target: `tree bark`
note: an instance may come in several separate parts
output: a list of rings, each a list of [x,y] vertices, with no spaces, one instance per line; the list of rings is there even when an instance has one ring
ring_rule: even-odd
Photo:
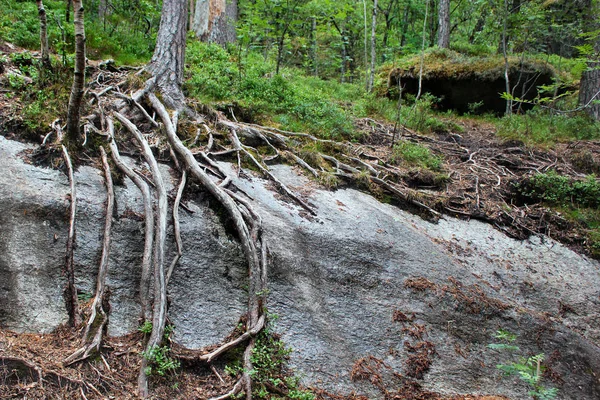
[[[377,10],[378,0],[374,0],[373,10],[372,14],[371,37],[371,60],[370,73],[368,87],[369,92],[373,90],[376,61],[376,26]]]
[[[438,17],[439,24],[438,37],[438,46],[441,48],[449,48],[450,28],[450,0],[440,0],[439,6]]]
[[[238,9],[237,0],[196,0],[192,15],[190,16],[191,20],[190,28],[194,33],[196,37],[203,41],[222,45],[235,42],[236,36],[235,25],[237,21],[237,11]]]
[[[74,253],[76,233],[75,229],[75,225],[77,204],[76,187],[71,160],[66,147],[63,144],[62,148],[64,160],[67,168],[70,186],[70,220],[69,231],[67,239],[65,263],[65,271],[67,278],[67,282],[64,293],[69,319],[69,325],[76,327],[81,324],[81,317],[79,313],[78,299],[74,281]]]
[[[429,9],[429,1],[426,2],[425,14],[423,22],[422,39],[422,43],[420,55],[420,64],[418,84],[418,92],[416,98],[417,101],[420,97],[422,92],[422,81],[424,62],[424,56],[425,46],[426,34],[427,20]]]
[[[502,47],[502,51],[504,60],[504,67],[505,89],[506,93],[509,94],[511,93],[511,89],[509,75],[509,68],[507,46],[508,37],[507,36],[507,27],[509,15],[508,4],[508,0],[504,0],[504,15],[502,37],[501,43]],[[511,99],[506,99],[506,106],[505,115],[509,115],[512,114],[512,108],[513,104]]]
[[[408,30],[409,23],[409,19],[411,15],[412,11],[412,4],[411,0],[409,0],[406,6],[403,17],[400,38],[400,47],[403,48],[406,42],[406,34]]]
[[[587,70],[583,72],[580,82],[579,101],[580,106],[584,108],[589,115],[596,120],[600,120],[600,37],[597,37],[594,47],[594,53],[587,62]],[[586,30],[591,31],[595,31],[600,27],[600,23],[598,13],[600,6],[590,3],[590,10],[588,18]]]
[[[85,76],[85,55],[86,51],[85,46],[84,11],[82,0],[73,0],[74,14],[75,44],[75,60],[74,77],[69,100],[66,128],[66,135],[67,139],[70,143],[78,145],[80,134],[79,121],[80,123],[80,111],[84,88]]]
[[[40,37],[41,57],[42,65],[45,69],[51,67],[49,54],[49,50],[47,30],[47,15],[42,0],[37,0],[38,14],[40,22]]]
[[[158,87],[163,95],[165,101],[169,107],[178,108],[183,104],[184,98],[181,88],[183,81],[186,41],[187,10],[188,0],[165,0],[163,3],[160,25],[157,37],[155,51],[147,69],[156,79],[155,83]]]

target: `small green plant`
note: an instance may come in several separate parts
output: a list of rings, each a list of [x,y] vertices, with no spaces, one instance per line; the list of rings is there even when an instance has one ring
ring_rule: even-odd
[[[143,333],[144,334],[148,335],[149,334],[152,332],[153,325],[151,321],[146,320],[139,328],[138,326],[138,331]]]
[[[542,201],[552,205],[566,206],[589,207],[594,208],[600,206],[600,184],[594,175],[589,175],[583,180],[575,180],[570,177],[557,174],[554,170],[547,173],[539,173],[517,184],[516,187],[518,193],[528,199],[535,201]]]
[[[393,152],[390,161],[397,164],[405,164],[410,167],[417,167],[429,169],[436,171],[440,170],[442,166],[442,160],[439,156],[433,155],[429,149],[419,144],[406,141],[401,141],[394,146]]]
[[[160,376],[164,376],[171,372],[173,372],[180,367],[180,362],[177,360],[169,357],[169,348],[165,346],[155,346],[147,350],[142,352],[142,355],[150,364],[145,371],[147,375],[151,375],[156,374]]]
[[[90,300],[93,296],[92,293],[86,292],[81,292],[77,294],[78,301],[81,302],[86,302]]]
[[[8,81],[10,88],[15,90],[19,90],[25,87],[25,80],[23,76],[19,74],[13,73],[8,73],[7,75]]]
[[[477,114],[480,109],[484,104],[484,102],[483,101],[479,101],[477,102],[469,103],[468,106],[468,110],[469,114]]]
[[[540,400],[550,400],[556,398],[559,389],[545,386],[540,382],[545,368],[542,364],[546,355],[542,354],[526,357],[520,356],[517,362],[512,362],[505,364],[498,364],[496,367],[506,375],[516,375],[531,388],[528,393],[533,399]],[[518,336],[502,329],[497,331],[494,337],[502,342],[488,344],[488,348],[496,350],[516,352],[521,349],[517,346],[513,344]]]
[[[256,342],[251,355],[252,370],[248,372],[253,381],[253,397],[259,399],[264,399],[279,398],[274,396],[269,389],[273,387],[286,388],[288,393],[286,398],[302,400],[314,400],[315,398],[313,394],[300,388],[299,378],[287,375],[285,369],[285,365],[292,351],[290,348],[286,347],[277,334],[273,333],[271,329],[274,320],[279,317],[275,314],[266,312],[268,324],[256,337]],[[225,366],[225,372],[232,377],[244,372],[241,360],[237,360]]]

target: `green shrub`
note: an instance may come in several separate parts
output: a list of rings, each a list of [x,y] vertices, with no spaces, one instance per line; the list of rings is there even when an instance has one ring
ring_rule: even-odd
[[[286,69],[281,75],[273,75],[274,65],[264,61],[260,55],[253,53],[245,55],[245,59],[240,60],[218,45],[194,41],[189,44],[187,52],[189,66],[185,89],[190,96],[205,102],[235,103],[244,108],[250,110],[250,114],[259,122],[272,121],[278,124],[282,129],[309,132],[324,138],[347,138],[353,136],[353,126],[348,114],[330,97],[334,96],[343,97],[345,93],[352,92],[347,87],[339,88],[333,84],[326,84],[316,79],[305,78],[298,70]]]
[[[424,168],[436,171],[440,170],[443,163],[441,158],[433,154],[428,148],[416,143],[406,141],[402,141],[394,145],[394,146],[390,162],[397,164],[403,164],[410,167],[415,167]]]
[[[546,173],[537,174],[517,184],[516,188],[519,194],[529,201],[540,201],[559,206],[566,206],[571,205],[579,207],[598,207],[600,204],[600,183],[598,183],[595,176],[591,175],[583,180],[574,180],[567,176],[560,175],[553,171]]]
[[[536,107],[525,114],[515,114],[499,119],[497,123],[498,135],[506,139],[523,141],[528,144],[533,144],[549,146],[558,142],[566,142],[576,140],[588,140],[600,138],[600,123],[591,120],[587,115],[583,114],[568,115],[566,114],[556,114]]]

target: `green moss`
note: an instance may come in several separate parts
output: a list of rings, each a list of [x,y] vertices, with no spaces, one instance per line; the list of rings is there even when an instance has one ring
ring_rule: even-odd
[[[419,144],[407,141],[401,141],[394,146],[390,161],[395,164],[401,164],[408,167],[417,167],[429,169],[435,171],[441,170],[443,163],[442,158],[433,154],[427,147]]]
[[[438,78],[459,80],[466,79],[489,80],[504,79],[505,62],[501,55],[494,55],[474,56],[463,54],[448,49],[432,48],[424,52],[423,61],[423,79],[429,79]],[[553,76],[564,76],[565,80],[573,80],[567,72],[560,72],[541,57],[529,57],[522,59],[517,56],[509,56],[508,61],[510,71],[533,71],[547,73]],[[413,77],[418,75],[421,64],[421,56],[417,54],[401,59],[393,65],[388,64],[381,68],[382,73],[393,74],[398,74],[403,77]]]

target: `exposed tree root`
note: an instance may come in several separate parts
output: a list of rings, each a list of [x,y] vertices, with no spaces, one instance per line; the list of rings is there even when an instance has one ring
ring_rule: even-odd
[[[183,248],[180,231],[179,216],[178,210],[181,200],[182,195],[186,184],[187,178],[187,172],[183,170],[181,179],[173,206],[173,226],[177,251],[171,263],[167,272],[166,279],[167,286],[175,267],[183,253]]]
[[[66,147],[62,145],[63,156],[67,169],[70,186],[70,208],[69,229],[66,246],[65,269],[67,279],[67,283],[63,294],[65,301],[67,310],[69,317],[69,325],[74,326],[78,326],[82,323],[79,311],[77,293],[74,282],[74,260],[75,226],[77,205],[76,192],[76,188],[72,165],[70,157]]]
[[[89,384],[82,380],[74,379],[53,371],[46,371],[41,367],[36,364],[22,358],[16,357],[0,357],[0,367],[3,367],[6,371],[10,371],[10,375],[2,377],[2,383],[8,383],[27,382],[32,381],[41,388],[48,384],[63,388],[68,387],[79,388],[80,392],[85,396],[84,392],[94,391],[98,395],[103,396],[93,385]]]
[[[165,126],[166,133],[169,141],[176,154],[182,159],[183,163],[188,170],[221,204],[226,210],[232,219],[248,264],[249,286],[248,313],[248,330],[253,331],[258,327],[261,320],[265,299],[266,271],[266,248],[262,238],[262,222],[256,213],[250,208],[248,203],[238,203],[201,168],[190,150],[186,148],[177,136],[175,127],[166,109],[157,97],[149,92],[148,97],[150,102]],[[252,398],[251,381],[249,373],[253,369],[250,356],[254,343],[252,338],[246,349],[244,359],[244,372],[243,377],[247,400]]]
[[[152,330],[146,346],[146,351],[150,352],[162,344],[167,315],[167,302],[166,281],[164,263],[164,247],[166,238],[167,216],[168,201],[165,186],[157,162],[147,141],[135,125],[123,115],[115,111],[114,116],[133,134],[141,148],[146,162],[150,168],[157,197],[157,206],[154,248],[154,291],[152,325]],[[147,358],[143,358],[138,379],[138,390],[141,397],[147,397],[149,393],[147,372],[148,362]]]
[[[110,143],[111,153],[116,166],[127,176],[128,176],[141,191],[144,205],[145,225],[145,235],[144,250],[142,260],[142,267],[140,283],[140,294],[141,316],[143,320],[147,320],[149,316],[148,300],[149,284],[151,269],[154,234],[154,211],[150,189],[147,183],[127,165],[121,159],[117,145],[114,139],[114,127],[112,118],[108,116],[107,121],[108,131],[111,139]]]
[[[106,214],[102,252],[100,265],[98,271],[96,291],[94,299],[91,306],[90,315],[84,331],[82,346],[70,356],[65,359],[65,364],[69,365],[87,358],[91,355],[99,351],[108,320],[108,310],[105,309],[106,279],[108,267],[112,222],[114,207],[114,193],[111,173],[106,154],[103,147],[100,147],[107,191],[107,197]]]
[[[479,151],[466,148],[458,144],[419,135],[405,128],[400,139],[424,143],[440,152],[455,154],[470,172],[456,178],[469,183],[473,188],[473,209],[453,203],[447,193],[431,191],[424,192],[414,188],[407,179],[407,171],[390,161],[389,153],[383,153],[375,146],[320,139],[314,136],[228,120],[216,112],[216,121],[210,125],[179,101],[170,103],[177,108],[172,116],[154,93],[155,87],[151,78],[144,88],[130,97],[122,94],[115,94],[119,101],[111,100],[114,117],[135,136],[152,173],[152,179],[120,166],[116,142],[111,143],[115,163],[143,192],[146,220],[146,239],[140,292],[142,307],[146,315],[152,307],[153,330],[145,349],[161,346],[167,314],[166,286],[182,253],[181,236],[179,231],[178,210],[188,175],[206,189],[223,207],[231,219],[248,265],[249,288],[247,330],[237,338],[221,345],[210,353],[174,350],[174,355],[180,358],[211,365],[218,357],[235,347],[245,344],[243,374],[231,390],[215,399],[224,399],[244,391],[247,399],[252,399],[251,356],[256,336],[265,325],[264,307],[267,282],[267,246],[262,237],[262,221],[250,202],[250,197],[232,184],[232,178],[214,159],[218,157],[233,156],[238,158],[238,175],[242,172],[242,160],[273,183],[277,190],[312,215],[317,215],[313,207],[270,172],[268,163],[276,159],[283,159],[296,164],[314,177],[322,181],[339,178],[378,194],[388,194],[393,199],[417,209],[424,215],[435,220],[442,217],[440,210],[473,217],[477,213],[484,215],[488,190],[495,190],[512,172],[507,168],[491,161],[504,155],[488,155],[483,160]],[[165,272],[164,253],[167,211],[167,195],[150,145],[158,149],[161,155],[167,154],[183,173],[173,204],[173,220],[176,250],[174,258]],[[148,361],[143,359],[139,377],[139,394],[148,396],[148,378],[144,372]],[[187,145],[196,146],[190,150],[177,135],[177,128],[180,117],[186,130],[180,137],[188,137]],[[149,295],[150,264],[152,257],[150,247],[153,252],[154,297]],[[151,194],[153,187],[157,195],[156,213],[153,218]],[[167,137],[166,143],[157,132],[160,120]],[[392,139],[388,129],[387,133],[378,132],[384,142],[389,143]],[[481,178],[482,171],[495,178],[493,184]],[[108,136],[113,137],[112,119],[108,117],[106,122],[109,132]],[[141,134],[140,128],[151,130],[147,141]],[[208,140],[204,146],[198,146],[201,135]],[[189,124],[196,133],[189,137]],[[382,124],[376,128],[380,131],[387,129]],[[187,113],[188,120],[183,122],[183,113]],[[149,301],[151,296],[155,302],[150,308]],[[100,94],[96,98],[100,108]],[[155,240],[151,241],[153,227]]]

